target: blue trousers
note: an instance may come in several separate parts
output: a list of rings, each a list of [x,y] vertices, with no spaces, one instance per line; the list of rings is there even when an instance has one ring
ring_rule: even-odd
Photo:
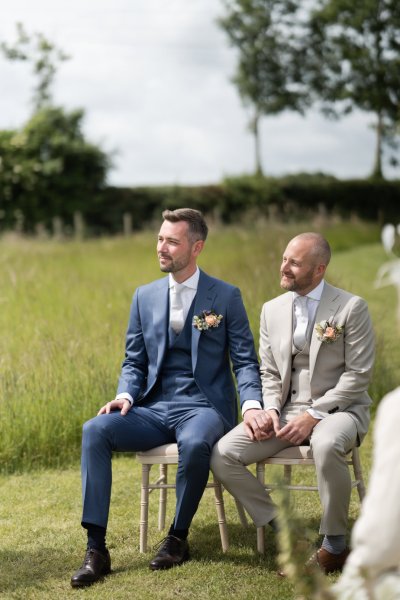
[[[213,446],[224,433],[224,423],[218,412],[210,405],[196,403],[190,399],[177,402],[159,400],[148,404],[133,406],[126,416],[122,416],[119,411],[97,416],[85,423],[83,427],[81,470],[82,474],[83,514],[82,523],[107,527],[111,493],[112,475],[111,461],[113,452],[129,452],[144,451],[163,444],[177,442],[179,452],[179,460],[176,479],[176,508],[174,524],[175,529],[188,529],[204,491],[209,476],[210,458]]]

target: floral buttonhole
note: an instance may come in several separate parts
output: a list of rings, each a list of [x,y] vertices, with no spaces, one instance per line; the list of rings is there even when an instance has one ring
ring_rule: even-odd
[[[339,338],[343,331],[344,327],[336,325],[335,321],[331,317],[330,319],[321,321],[317,324],[315,326],[316,333],[318,340],[324,343],[333,343]]]
[[[203,310],[200,314],[193,317],[193,326],[200,331],[205,331],[211,328],[217,328],[224,316],[220,315],[217,315],[214,311],[208,310]]]

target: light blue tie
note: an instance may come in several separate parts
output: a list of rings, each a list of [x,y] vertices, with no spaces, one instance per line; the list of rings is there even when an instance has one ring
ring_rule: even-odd
[[[181,296],[181,292],[184,286],[182,286],[175,282],[170,291],[170,325],[174,332],[178,334],[182,331],[184,324],[184,320],[183,305]]]
[[[296,319],[296,326],[293,335],[293,341],[296,348],[300,349],[304,348],[306,342],[306,338],[309,318],[308,311],[308,296],[299,296],[295,298],[294,312]]]

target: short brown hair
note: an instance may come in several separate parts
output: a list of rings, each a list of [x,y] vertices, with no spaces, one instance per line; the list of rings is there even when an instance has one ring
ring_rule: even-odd
[[[163,210],[162,215],[163,219],[173,223],[184,221],[188,223],[188,236],[191,242],[201,240],[205,241],[208,234],[208,227],[201,212],[197,210],[188,208],[181,208],[173,210]]]

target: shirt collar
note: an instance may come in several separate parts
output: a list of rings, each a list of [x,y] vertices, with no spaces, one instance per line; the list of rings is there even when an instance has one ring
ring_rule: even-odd
[[[194,290],[197,290],[200,275],[200,271],[198,266],[196,269],[195,273],[183,282],[178,285],[182,286],[187,287]],[[177,283],[174,279],[172,273],[169,273],[169,289]]]
[[[321,298],[324,286],[324,280],[320,280],[322,281],[312,290],[305,296],[312,299],[319,302]],[[293,292],[293,299],[296,299],[299,295],[297,292]]]

